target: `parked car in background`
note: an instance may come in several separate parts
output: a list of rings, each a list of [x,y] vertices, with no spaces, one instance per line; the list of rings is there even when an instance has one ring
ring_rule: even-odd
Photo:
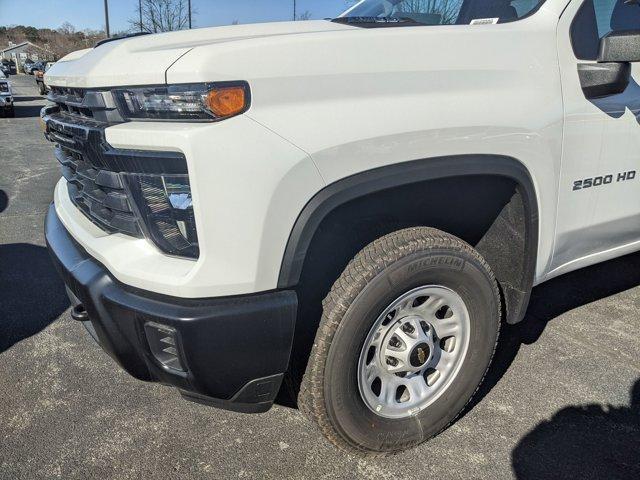
[[[44,69],[44,63],[42,62],[33,62],[35,63],[28,64],[24,66],[25,73],[32,75],[37,71],[43,71]]]
[[[53,66],[55,62],[47,62],[42,70],[35,71],[35,77],[37,86],[40,94],[44,95],[50,90],[46,83],[44,79],[44,74]]]
[[[22,70],[25,74],[27,72],[27,68],[28,68],[34,63],[35,63],[34,61],[30,59],[27,59],[22,62]]]
[[[6,59],[4,59],[0,62],[0,66],[2,70],[5,75],[14,75],[17,73],[17,69],[15,61]],[[4,70],[6,69],[7,71]]]
[[[11,85],[4,73],[0,71],[0,108],[5,116],[14,117],[15,115]]]

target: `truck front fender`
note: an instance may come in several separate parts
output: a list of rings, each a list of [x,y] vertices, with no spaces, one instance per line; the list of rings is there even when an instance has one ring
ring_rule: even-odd
[[[538,206],[534,184],[526,167],[516,159],[505,156],[480,154],[449,156],[417,160],[377,168],[353,175],[330,184],[317,193],[306,205],[296,220],[286,246],[278,281],[278,288],[291,288],[298,284],[310,244],[323,220],[333,211],[350,201],[392,188],[421,182],[456,177],[491,176],[508,177],[517,185],[515,198],[507,205],[476,247],[487,258],[501,283],[507,309],[507,322],[515,323],[524,317],[535,275],[539,235]],[[507,220],[516,216],[524,223],[524,234],[506,235],[505,229],[514,233]],[[512,263],[499,260],[515,255],[523,257],[519,268],[515,268]],[[509,244],[500,244],[496,239],[512,238]]]

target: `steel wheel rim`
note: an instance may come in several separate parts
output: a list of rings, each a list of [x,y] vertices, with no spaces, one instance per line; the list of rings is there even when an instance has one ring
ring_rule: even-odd
[[[470,321],[467,308],[461,296],[447,287],[436,285],[428,285],[413,289],[403,294],[386,307],[373,324],[363,345],[358,362],[358,387],[362,399],[369,409],[379,416],[390,418],[402,418],[415,415],[434,402],[447,390],[459,372],[468,349],[470,334]]]

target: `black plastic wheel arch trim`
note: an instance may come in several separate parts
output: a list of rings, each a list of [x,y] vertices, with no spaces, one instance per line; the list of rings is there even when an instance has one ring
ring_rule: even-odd
[[[278,288],[292,288],[298,285],[306,255],[312,239],[324,218],[341,205],[360,197],[387,189],[425,181],[464,176],[500,176],[510,178],[518,184],[522,192],[527,223],[525,243],[526,256],[522,279],[518,288],[523,294],[518,311],[512,313],[510,323],[515,323],[523,318],[534,281],[537,257],[539,228],[537,195],[529,171],[521,162],[512,157],[497,155],[474,154],[438,157],[410,161],[369,170],[339,180],[327,186],[313,197],[305,206],[296,220],[285,249],[278,280]]]

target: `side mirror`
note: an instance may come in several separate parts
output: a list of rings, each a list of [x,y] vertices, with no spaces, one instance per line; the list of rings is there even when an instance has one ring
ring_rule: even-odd
[[[587,99],[593,99],[623,93],[626,89],[629,83],[631,71],[631,67],[630,63],[625,63],[611,62],[609,63],[586,63],[578,64],[578,71],[580,83],[584,94]]]
[[[640,30],[628,30],[624,31],[611,32],[600,40],[599,48],[598,63],[584,63],[578,65],[578,73],[583,92],[588,99],[599,98],[622,93],[627,89],[631,76],[631,62],[640,62]]]
[[[600,40],[598,61],[599,63],[614,62],[640,62],[640,30],[625,30],[623,31],[611,32]]]

